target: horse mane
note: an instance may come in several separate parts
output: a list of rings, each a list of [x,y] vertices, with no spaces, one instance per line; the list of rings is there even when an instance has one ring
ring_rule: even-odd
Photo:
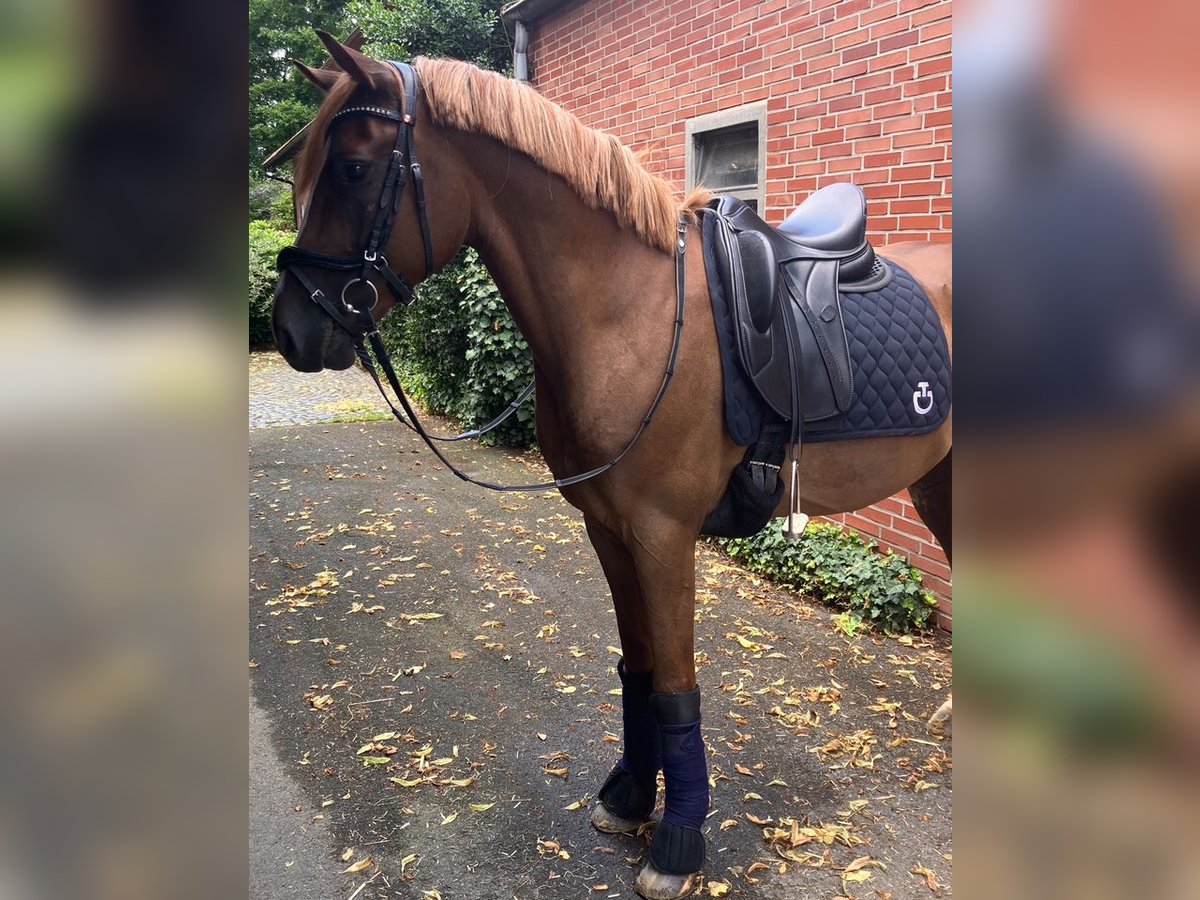
[[[591,208],[610,212],[622,226],[631,228],[648,245],[673,255],[678,217],[682,211],[689,214],[712,198],[711,191],[695,190],[681,204],[672,185],[645,170],[633,152],[614,136],[585,126],[577,117],[543,97],[530,86],[460,61],[419,57],[413,62],[420,73],[430,117],[439,125],[483,134],[532,158],[540,167],[563,178]]]
[[[543,97],[530,86],[460,61],[419,57],[413,62],[421,77],[427,113],[435,124],[485,135],[530,157],[538,165],[565,180],[589,207],[611,213],[621,225],[632,229],[647,245],[673,256],[678,218],[681,213],[693,224],[695,211],[713,197],[706,189],[695,189],[682,201],[669,183],[645,170],[633,152],[614,136],[585,126],[577,117]],[[310,137],[297,164],[297,197],[307,197],[324,163],[325,138],[331,119],[354,91],[353,81],[344,77],[331,89],[310,129]]]

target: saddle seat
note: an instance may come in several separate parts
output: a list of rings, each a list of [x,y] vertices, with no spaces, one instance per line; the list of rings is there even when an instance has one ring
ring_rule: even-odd
[[[881,289],[891,280],[891,269],[877,257],[866,236],[866,201],[860,188],[847,182],[826,187],[809,196],[777,229],[769,225],[741,200],[728,196],[716,197],[705,216],[704,239],[717,271],[709,274],[711,288],[715,275],[732,317],[741,364],[764,400],[783,420],[792,424],[793,437],[798,440],[800,423],[830,418],[847,411],[853,398],[853,378],[838,292],[863,292]]]

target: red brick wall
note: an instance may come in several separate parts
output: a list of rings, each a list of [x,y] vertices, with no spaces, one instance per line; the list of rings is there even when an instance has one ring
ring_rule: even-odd
[[[540,22],[534,29],[531,47],[532,80],[538,89],[594,127],[608,130],[643,155],[648,169],[684,188],[686,119],[762,100],[767,101],[767,221],[777,222],[815,189],[845,179],[861,185],[867,195],[871,238],[878,245],[910,239],[951,240],[951,0],[587,0]],[[950,580],[945,558],[903,493],[864,511],[835,518],[908,555],[941,600],[943,625],[950,624]]]

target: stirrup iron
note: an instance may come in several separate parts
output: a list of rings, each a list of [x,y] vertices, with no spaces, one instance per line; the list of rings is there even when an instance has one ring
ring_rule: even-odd
[[[802,538],[809,519],[808,515],[800,511],[799,507],[798,468],[798,461],[794,454],[791,463],[791,474],[789,512],[785,524],[784,534],[788,539],[797,541]]]

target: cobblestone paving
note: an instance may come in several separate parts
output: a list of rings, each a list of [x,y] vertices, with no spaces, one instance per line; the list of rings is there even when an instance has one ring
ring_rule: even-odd
[[[327,370],[317,373],[304,373],[293,370],[279,354],[274,351],[251,353],[249,357],[249,427],[254,428],[283,425],[310,424],[388,418],[390,414],[369,376],[357,367],[342,371]]]

